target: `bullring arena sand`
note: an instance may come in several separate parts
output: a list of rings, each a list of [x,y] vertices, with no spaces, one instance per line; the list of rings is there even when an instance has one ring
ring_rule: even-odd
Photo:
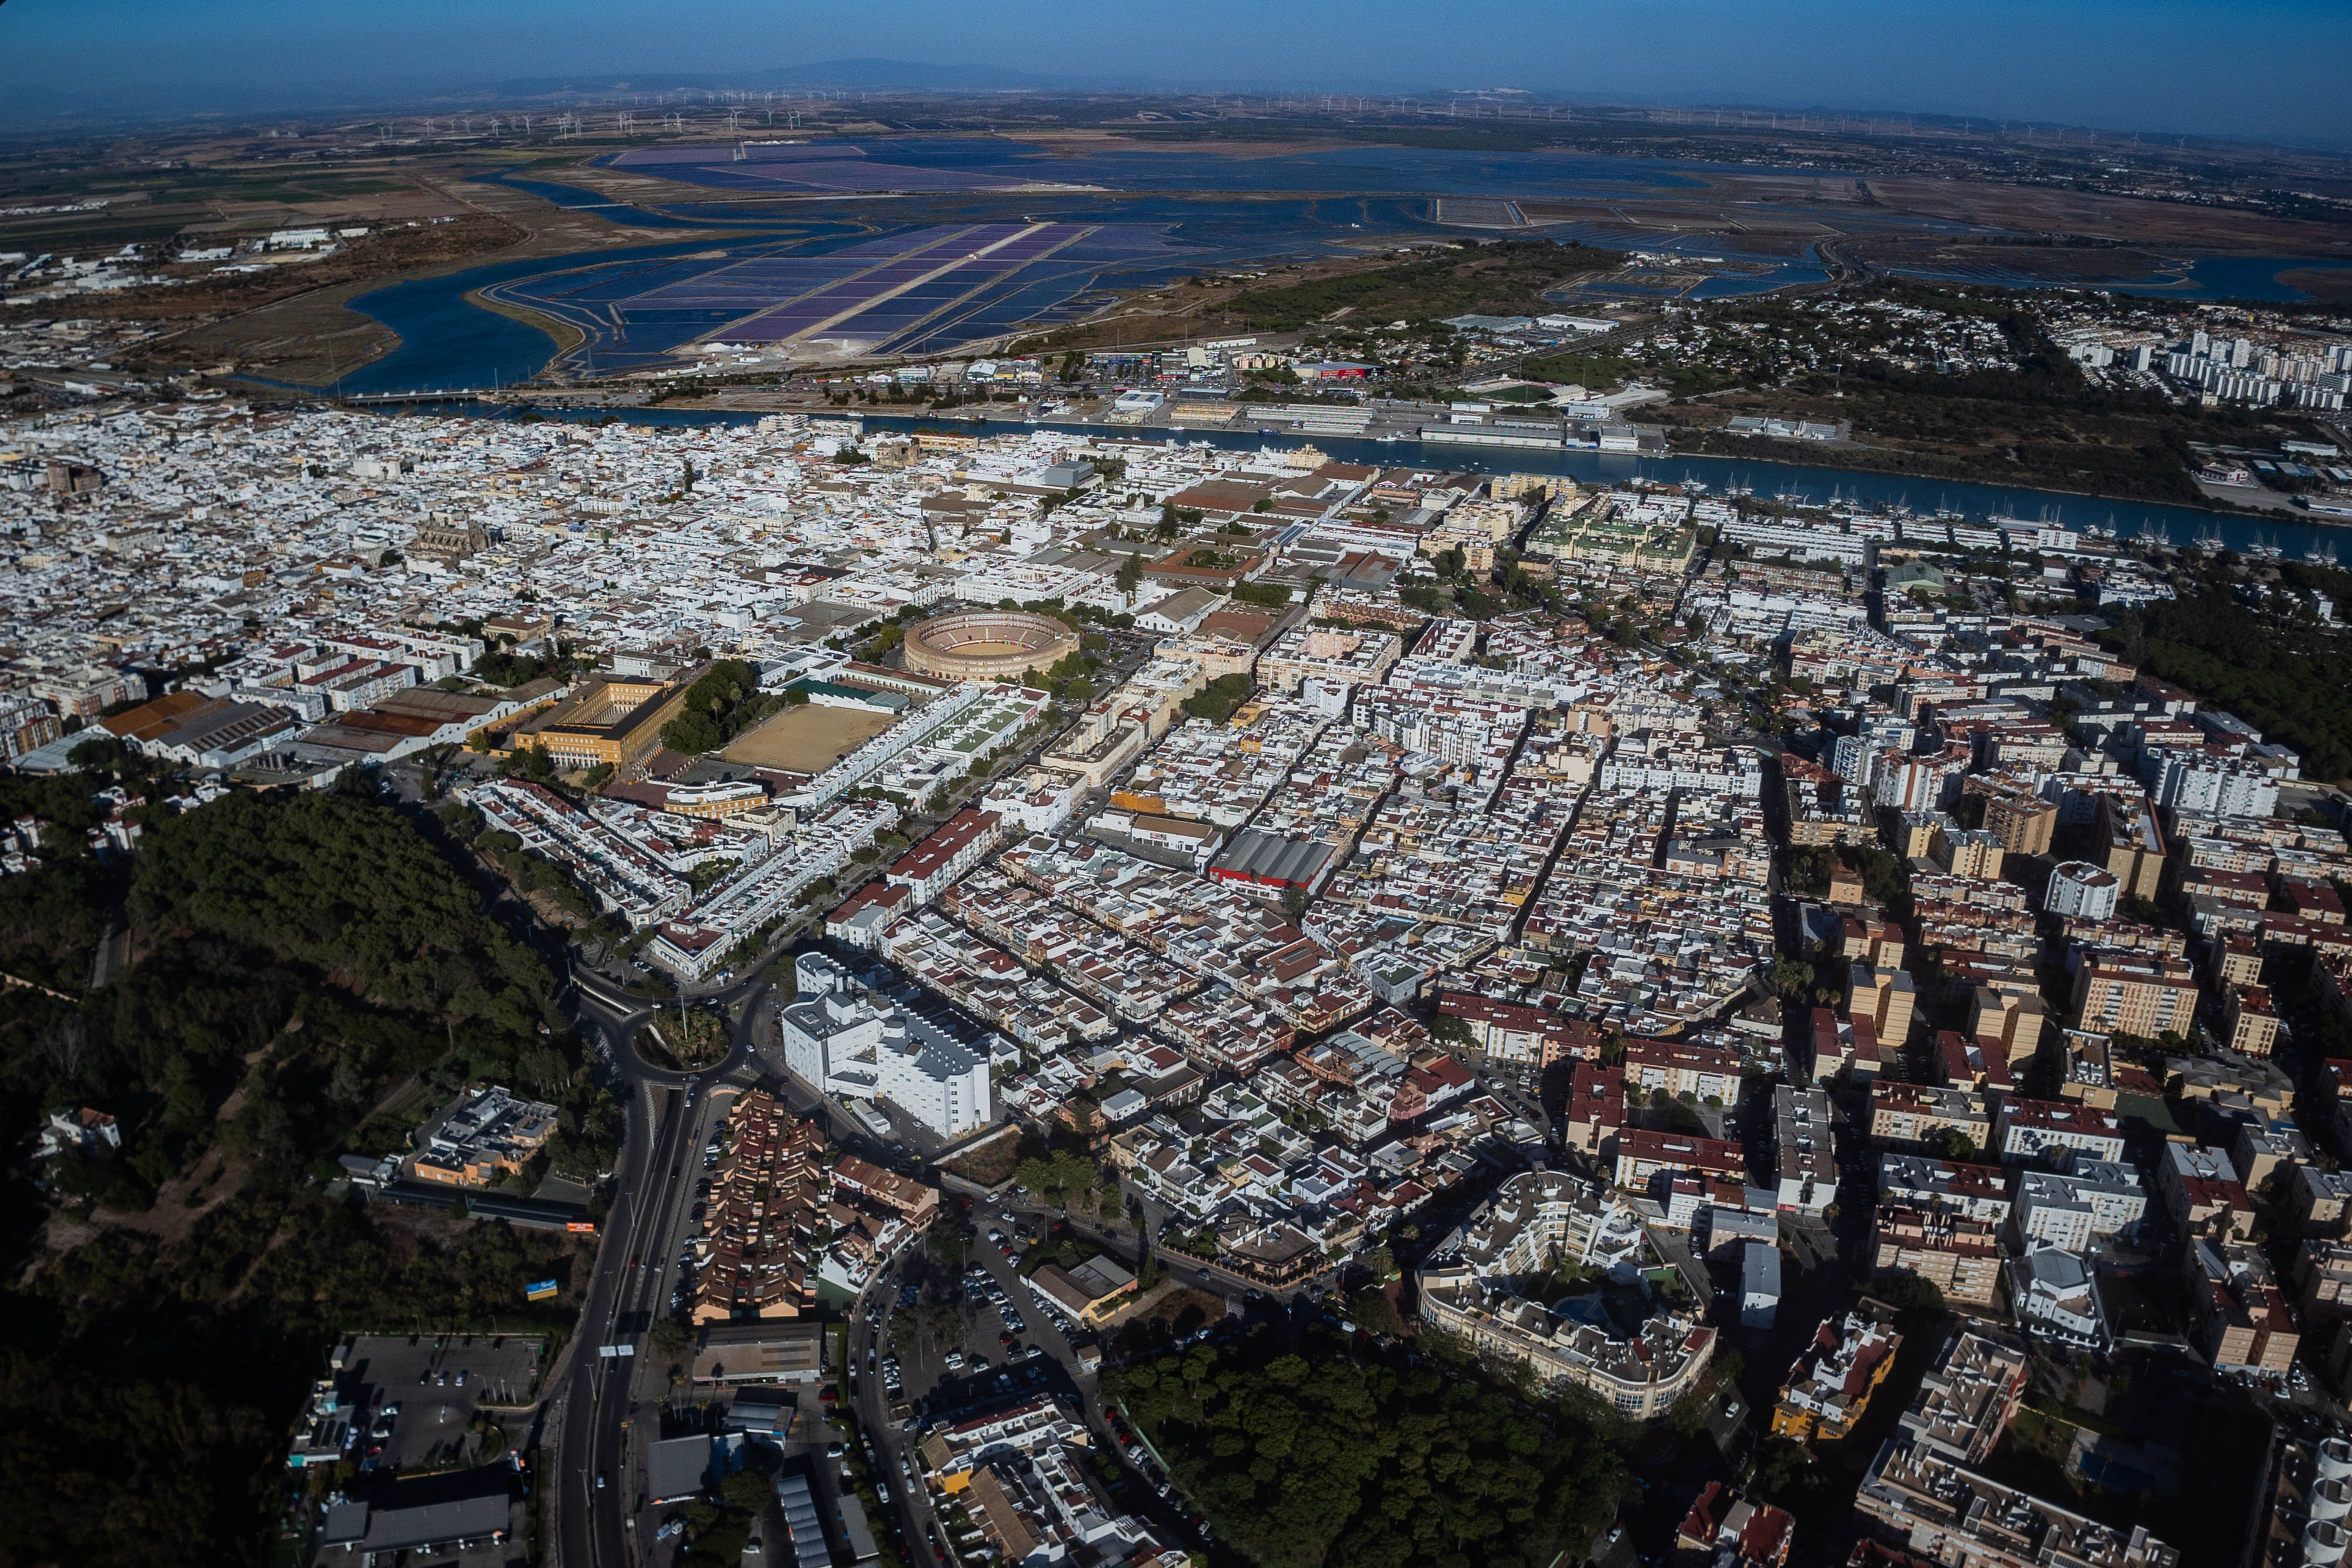
[[[786,708],[738,738],[721,753],[726,760],[754,767],[807,774],[819,773],[867,739],[898,722],[894,716],[861,708],[826,706],[813,703]]]

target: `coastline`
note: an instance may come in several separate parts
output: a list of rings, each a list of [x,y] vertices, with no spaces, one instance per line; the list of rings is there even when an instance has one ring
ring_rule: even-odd
[[[499,285],[488,284],[466,292],[462,297],[467,303],[546,333],[555,345],[550,366],[588,341],[583,329],[541,311],[509,302],[493,292]]]

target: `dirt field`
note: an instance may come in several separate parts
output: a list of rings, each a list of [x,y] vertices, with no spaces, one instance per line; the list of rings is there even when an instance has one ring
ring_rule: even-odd
[[[2138,244],[2179,246],[2198,251],[2245,251],[2256,254],[2304,255],[2337,252],[2343,235],[2331,226],[2185,203],[2175,204],[2051,187],[2026,187],[1987,181],[1872,178],[1868,187],[1884,205],[1897,211],[2024,232],[2080,234]]]
[[[318,263],[168,290],[130,290],[79,308],[88,314],[188,320],[189,330],[156,344],[152,359],[163,368],[197,368],[228,361],[281,381],[321,387],[392,350],[398,338],[376,321],[347,308],[350,298],[402,279],[440,275],[490,261],[576,255],[656,237],[654,232],[618,226],[595,214],[563,209],[525,192],[445,176],[436,170],[419,169],[417,201],[431,200],[464,217],[422,229],[393,228]],[[690,237],[692,231],[661,231],[658,238]]]
[[[2276,280],[2288,287],[2300,289],[2321,301],[2334,303],[2352,302],[2352,270],[2314,267],[2289,270],[2279,274]]]
[[[810,705],[788,708],[736,740],[722,753],[727,760],[756,767],[814,774],[820,771],[896,721],[893,716],[860,709]]]

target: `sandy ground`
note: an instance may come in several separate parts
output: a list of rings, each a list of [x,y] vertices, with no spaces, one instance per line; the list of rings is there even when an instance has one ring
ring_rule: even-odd
[[[787,708],[736,740],[722,753],[727,760],[757,767],[812,774],[819,772],[866,739],[895,724],[893,716],[860,709],[810,705]]]

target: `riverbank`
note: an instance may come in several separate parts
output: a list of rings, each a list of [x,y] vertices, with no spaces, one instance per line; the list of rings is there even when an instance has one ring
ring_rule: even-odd
[[[2315,518],[2274,519],[2256,515],[1982,483],[1930,481],[1864,470],[1690,455],[1645,455],[1553,448],[1498,449],[1320,435],[1296,437],[1253,431],[1186,431],[1087,423],[885,412],[820,404],[792,409],[715,409],[681,406],[544,405],[500,401],[424,402],[408,406],[408,412],[587,422],[608,418],[660,425],[747,424],[779,411],[861,420],[867,428],[1004,434],[1016,430],[1049,429],[1094,439],[1200,443],[1235,452],[1307,445],[1335,460],[1387,467],[1407,461],[1469,473],[1556,474],[1598,488],[1633,480],[1801,497],[1804,502],[1948,512],[1975,521],[1991,517],[2046,520],[2060,527],[2105,528],[2119,538],[2183,546],[2201,538],[2218,538],[2227,549],[2276,548],[2289,557],[2346,549],[2346,525]]]
[[[1838,468],[1932,482],[1998,485],[2005,483],[2001,475],[1938,471],[1948,461],[1937,455],[1844,442],[1834,448]],[[1813,466],[1821,448],[1803,444],[1764,437],[1726,436],[1717,432],[1670,429],[1667,436],[1677,454],[1801,466]],[[2028,486],[2038,493],[2073,497],[2086,500],[2171,506],[2221,515],[2274,519],[2288,501],[2281,496],[2279,507],[2250,506],[2202,493],[2200,497],[2124,496],[2043,484]],[[2326,526],[2330,520],[2299,512],[2288,512],[2288,519]]]
[[[2084,504],[2146,507],[2268,524],[2345,529],[2352,521],[2207,499],[2174,500],[2010,483],[1997,474],[1969,476],[1905,468],[1897,463],[1844,462],[1868,454],[1895,458],[1905,455],[1895,449],[1840,445],[1834,462],[1825,462],[1820,450],[1785,442],[1743,439],[1736,451],[1684,449],[1647,455],[1653,462],[1675,457],[1744,466],[1758,463],[1798,474],[1811,482],[1823,473],[2018,494]],[[755,415],[793,412],[822,417],[856,416],[906,426],[1057,428],[1118,439],[1201,439],[1235,436],[1236,432],[1156,425],[1114,425],[1097,420],[1036,421],[991,411],[985,405],[928,415],[866,406],[836,407],[817,397],[747,388],[725,390],[705,398],[667,398],[656,406],[679,413]],[[1378,453],[1399,444],[1442,455],[1449,466],[1513,471],[1535,466],[1528,459],[1551,455],[1585,456],[1583,449],[1526,446],[1494,450],[1419,440],[1415,435],[1400,434],[1350,443],[1323,435],[1302,438],[1327,451],[1344,444]],[[1286,434],[1254,428],[1246,438],[1257,444],[1286,439]],[[1721,482],[1705,481],[1712,488],[1726,488]],[[1391,454],[1370,461],[1394,462]],[[1790,488],[1740,485],[1744,488]]]

